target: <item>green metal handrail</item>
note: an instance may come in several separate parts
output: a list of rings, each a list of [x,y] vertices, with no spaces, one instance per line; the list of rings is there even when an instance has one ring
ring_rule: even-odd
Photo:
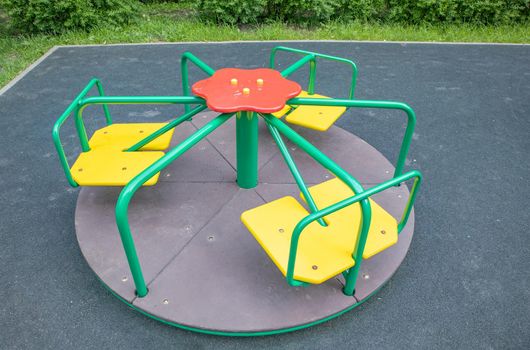
[[[156,174],[162,170],[192,147],[225,122],[234,114],[228,113],[220,115],[198,130],[181,143],[173,148],[166,154],[148,167],[131,180],[122,190],[119,196],[116,206],[116,220],[119,232],[136,288],[136,293],[138,297],[144,297],[148,292],[141,268],[131,232],[128,219],[128,207],[131,200],[135,193],[142,185]]]
[[[60,138],[60,128],[73,111],[77,113],[79,102],[87,95],[94,85],[96,85],[100,96],[104,96],[104,91],[101,83],[97,78],[93,78],[72,102],[55,123],[52,130],[53,141],[59,157],[60,162],[68,182],[73,187],[77,187],[78,185],[72,177],[69,164]],[[112,124],[112,119],[107,104],[103,104],[103,108],[107,125]]]
[[[302,98],[294,98],[287,101],[288,104],[301,105],[335,106],[363,108],[394,109],[401,110],[405,112],[407,116],[407,124],[400,150],[393,178],[401,175],[410,146],[416,122],[416,116],[413,109],[405,103],[390,101],[351,100],[343,99]]]
[[[157,138],[184,122],[188,120],[208,107],[204,105],[200,105],[192,110],[178,117],[174,120],[168,123],[159,129],[152,133],[129,148],[125,151],[136,151],[146,145],[150,142]]]
[[[90,105],[106,104],[196,104],[203,105],[207,102],[201,98],[193,96],[105,96],[103,97],[89,97],[84,99],[80,99],[77,103],[76,114],[76,123],[78,134],[80,139],[83,152],[90,151],[90,148],[86,131],[82,118],[83,110]]]
[[[315,62],[315,56],[313,55],[306,55],[301,59],[297,61],[293,64],[282,71],[281,74],[283,77],[287,77],[296,71],[304,65],[309,62],[310,64]],[[311,79],[310,77],[310,81],[312,81]],[[308,90],[310,90],[309,87]],[[312,92],[309,93],[312,94]]]
[[[216,71],[213,69],[204,62],[190,52],[185,52],[181,57],[181,68],[182,84],[183,96],[190,96],[189,76],[188,67],[188,61],[190,61],[195,64],[195,65],[209,76],[212,76]],[[185,112],[190,112],[190,106],[185,104]]]
[[[354,178],[321,151],[280,120],[269,114],[263,114],[262,116],[268,124],[273,126],[320,164],[331,172],[341,180],[355,193],[359,194],[364,192],[362,185]],[[354,294],[355,286],[358,273],[361,265],[360,261],[365,247],[371,220],[371,206],[367,199],[360,200],[361,210],[361,222],[357,241],[356,241],[352,256],[355,262],[360,262],[348,271],[346,279],[346,285],[344,289],[344,293],[350,296]],[[294,264],[290,261],[296,257],[290,254],[288,267],[292,265],[292,268],[287,270],[286,277],[289,284],[293,286],[298,286],[306,284],[294,279]],[[291,250],[293,246],[293,240],[291,240]]]
[[[287,274],[287,278],[293,279],[297,253],[299,238],[303,231],[310,223],[356,203],[382,191],[395,186],[413,178],[415,179],[408,201],[401,219],[398,225],[398,234],[402,231],[408,220],[416,195],[421,183],[422,176],[419,171],[414,170],[406,173],[400,176],[384,182],[365,191],[347,198],[311,214],[302,219],[296,226],[291,237],[291,241]],[[354,267],[360,264],[362,257],[363,251],[360,251],[358,260],[354,259],[355,263]],[[354,286],[348,287],[348,283],[345,288],[349,288],[354,291]],[[350,278],[347,273],[345,278]]]
[[[344,63],[348,65],[352,68],[352,74],[350,90],[348,97],[349,99],[353,99],[354,97],[356,82],[358,74],[358,70],[356,65],[353,61],[343,58],[304,50],[296,49],[282,46],[278,46],[271,49],[270,60],[270,68],[274,68],[275,64],[275,57],[277,51],[282,51],[306,55],[312,55],[315,59],[311,60],[310,67],[310,73],[308,91],[309,95],[314,93],[314,87],[316,79],[316,58],[320,58],[333,61],[340,62]]]

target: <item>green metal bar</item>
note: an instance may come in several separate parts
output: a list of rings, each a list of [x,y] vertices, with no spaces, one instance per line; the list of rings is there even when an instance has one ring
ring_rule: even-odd
[[[105,104],[103,104],[103,108],[107,124],[107,125],[111,125],[112,123],[112,118],[109,110],[107,105]],[[99,80],[95,82],[98,90],[99,96],[105,96],[105,95],[102,84],[101,84]]]
[[[408,201],[401,219],[398,225],[398,233],[400,233],[406,225],[414,203],[415,201],[416,195],[419,190],[422,180],[422,174],[418,171],[412,171],[403,175],[414,173],[415,178],[416,177],[411,190]]]
[[[358,74],[358,70],[356,65],[353,61],[339,57],[303,50],[285,47],[283,46],[278,46],[271,49],[270,62],[270,67],[274,69],[275,62],[275,58],[277,51],[282,51],[300,54],[307,55],[312,55],[318,58],[345,63],[351,67],[352,71],[352,75],[349,94],[349,99],[353,99],[356,86],[356,82]]]
[[[236,122],[236,140],[237,162],[237,182],[239,187],[248,189],[257,186],[258,180],[258,118],[256,113],[243,111],[242,112],[238,112]]]
[[[316,59],[310,61],[310,71],[309,75],[308,92],[311,96],[312,95],[314,94],[316,78]]]
[[[89,97],[79,101],[80,108],[86,105],[101,104],[199,104],[203,105],[206,103],[204,99],[194,96],[105,96],[103,97]]]
[[[131,272],[135,285],[138,297],[142,297],[146,296],[148,291],[143,275],[131,232],[128,219],[128,207],[131,200],[136,191],[147,181],[204,138],[218,127],[228,120],[234,114],[222,114],[202,127],[181,143],[173,148],[165,155],[159,159],[135,177],[125,186],[121,192],[116,205],[116,221]]]
[[[200,69],[210,76],[216,72],[214,70],[201,60],[190,52],[185,52],[181,57],[181,68],[182,86],[183,96],[190,96],[189,76],[188,65],[188,61],[190,61],[196,65]],[[185,104],[185,112],[190,112],[190,106]]]
[[[330,106],[337,106],[363,108],[395,109],[404,111],[407,116],[407,124],[400,150],[394,174],[394,177],[398,176],[402,174],[406,159],[410,146],[416,123],[416,117],[412,108],[405,103],[389,101],[352,100],[342,99],[329,99],[307,98],[294,98],[287,101],[287,104],[292,105],[307,105]]]
[[[98,92],[102,95],[103,91],[101,84],[97,78],[93,78],[77,96],[71,103],[55,123],[52,130],[52,138],[59,157],[60,162],[68,182],[73,187],[77,187],[78,185],[74,180],[71,174],[70,169],[62,143],[60,139],[60,128],[71,114],[73,112],[77,112],[78,104],[88,93],[95,84],[98,88]],[[110,115],[104,105],[105,114],[107,123],[112,122]],[[81,130],[84,130],[84,125],[81,125]],[[81,140],[81,145],[83,148],[83,140]],[[78,127],[77,129],[79,133],[80,128]]]
[[[315,57],[312,55],[307,55],[282,71],[281,74],[283,77],[287,77],[304,65],[309,62],[314,61]]]
[[[183,122],[190,119],[195,115],[207,108],[205,105],[200,105],[190,111],[184,114],[172,121],[168,123],[162,127],[138,142],[125,151],[136,151],[149,143],[160,136],[179,125]]]
[[[267,126],[280,151],[294,178],[307,203],[312,213],[318,211],[318,209],[311,194],[310,193],[304,181],[302,176],[298,170],[296,165],[290,154],[277,129],[273,126],[267,123]],[[323,219],[318,219],[319,224],[323,226],[328,226]]]
[[[320,164],[334,174],[348,186],[355,193],[363,193],[364,190],[360,183],[356,180],[327,156],[297,133],[280,120],[267,114],[262,116],[267,123],[271,124],[289,139],[303,150]],[[363,251],[365,247],[371,220],[371,209],[369,201],[366,199],[360,200],[361,210],[361,222],[358,237],[354,247],[352,256],[355,262],[355,266],[350,269],[346,277],[346,284],[344,289],[344,293],[350,296],[354,294],[357,277],[361,264]],[[304,226],[299,223],[293,233],[291,240],[288,267],[286,277],[289,284],[295,286],[302,284],[294,279],[294,271],[298,244],[298,240]]]

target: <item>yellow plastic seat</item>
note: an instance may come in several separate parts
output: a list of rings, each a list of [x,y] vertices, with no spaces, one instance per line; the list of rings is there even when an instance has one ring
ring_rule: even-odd
[[[325,217],[328,226],[324,227],[315,222],[307,226],[300,237],[294,274],[294,278],[299,281],[317,284],[321,283],[339,274],[350,267],[354,266],[355,262],[352,256],[359,229],[360,217],[360,204],[355,204]],[[310,213],[297,201],[293,197],[287,196],[244,212],[241,216],[242,221],[283,274],[286,275],[290,248],[291,236],[295,227],[299,221]],[[397,242],[397,221],[375,202],[370,200],[372,208],[372,218],[366,246],[362,258],[366,259],[389,247]],[[318,208],[324,208],[352,195],[351,190],[339,180],[334,179],[309,188]]]
[[[81,186],[124,186],[133,178],[146,168],[164,155],[164,152],[156,151],[128,152],[124,152],[113,149],[101,148],[103,149],[93,149],[90,151],[81,153],[76,161],[71,168],[72,178]],[[158,180],[159,172],[144,184],[146,186],[154,185]]]
[[[92,150],[103,147],[121,150],[125,150],[132,146],[157,130],[166,125],[166,123],[129,123],[125,124],[112,124],[96,131],[88,142]],[[140,149],[143,151],[153,151],[164,150],[168,148],[174,131],[174,128],[155,139]]]
[[[319,131],[325,131],[331,127],[337,119],[345,113],[346,109],[345,107],[313,106],[296,106],[293,111],[286,116],[286,121],[292,124],[298,125]],[[326,96],[317,94],[309,95],[306,91],[302,91],[297,97],[306,98],[330,98]],[[287,113],[291,109],[285,107],[280,111],[273,114],[275,116],[279,118]]]

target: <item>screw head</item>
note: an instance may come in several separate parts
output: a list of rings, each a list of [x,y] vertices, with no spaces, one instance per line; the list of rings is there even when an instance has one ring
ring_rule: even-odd
[[[248,88],[243,88],[243,90],[242,90],[244,95],[249,95],[250,93],[250,89]]]
[[[369,274],[364,274],[362,275],[363,279],[367,279],[366,280],[370,278]]]
[[[121,279],[122,282],[126,282],[128,279],[128,277],[127,276],[123,276]]]
[[[386,234],[386,231],[384,230],[379,231],[382,233],[380,234],[384,234],[382,235]]]
[[[169,300],[168,299],[164,299],[163,298],[162,303],[165,305],[169,304]]]
[[[263,86],[264,82],[263,79],[259,78],[256,82],[258,86]]]
[[[230,84],[234,86],[238,84],[238,80],[234,78],[232,80],[231,78]]]
[[[318,268],[318,266],[317,265],[313,265],[312,268],[313,270],[317,270]]]
[[[122,167],[122,170],[127,170],[127,167]]]
[[[208,241],[213,241],[214,237],[212,236],[210,236],[206,239],[208,239]]]
[[[281,227],[278,231],[281,233],[284,233],[284,229],[282,228]]]

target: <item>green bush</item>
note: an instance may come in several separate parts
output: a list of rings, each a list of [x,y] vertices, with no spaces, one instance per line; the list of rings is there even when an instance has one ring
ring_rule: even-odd
[[[524,22],[529,20],[530,0],[256,0],[200,0],[198,6],[199,13],[201,17],[217,23],[239,24],[252,23],[269,20],[279,20],[292,23],[318,24],[337,19],[347,21],[374,21],[395,22],[408,24],[431,23],[463,23],[486,24],[505,24],[513,22]]]
[[[199,0],[197,6],[200,16],[204,19],[218,23],[231,24],[242,24],[257,23],[259,19],[263,18],[266,12],[268,0]]]
[[[74,29],[87,30],[93,27],[104,24],[119,25],[130,23],[136,13],[138,2],[134,0],[15,0],[0,0],[0,5],[3,5],[11,19],[14,27],[23,32],[30,33],[36,33],[40,32],[49,33],[58,33]]]
[[[340,7],[336,13],[338,18],[347,21],[359,21],[366,22],[384,19],[388,11],[387,0],[343,0]]]
[[[327,22],[333,17],[336,11],[341,5],[340,1],[334,0],[268,0],[268,17],[272,19],[278,19],[285,22],[303,24],[308,24],[312,25]]]
[[[416,24],[421,23],[454,23],[495,24],[506,24],[512,22],[522,22],[528,20],[528,12],[530,4],[528,0],[389,0],[389,5],[390,9],[389,20],[391,21]]]

